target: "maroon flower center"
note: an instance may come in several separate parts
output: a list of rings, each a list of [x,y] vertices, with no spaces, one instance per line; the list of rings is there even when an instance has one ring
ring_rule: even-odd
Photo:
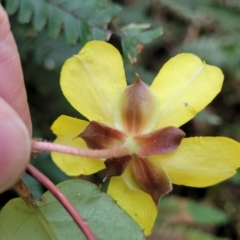
[[[129,154],[124,156],[120,153],[119,157],[106,159],[105,164],[107,173],[107,177],[119,176],[123,174],[124,170],[129,167],[132,177],[138,184],[141,189],[151,195],[156,204],[161,196],[171,190],[171,183],[167,174],[162,166],[158,164],[156,165],[149,160],[147,156],[156,155],[160,155],[170,153],[177,149],[182,139],[186,135],[183,131],[177,128],[170,126],[150,132],[153,128],[159,118],[158,113],[158,109],[156,97],[150,88],[143,83],[138,77],[134,84],[129,86],[117,97],[116,110],[114,114],[114,120],[116,128],[111,127],[95,121],[90,122],[86,128],[76,137],[81,137],[90,149],[110,149],[119,147],[125,145],[129,148]]]

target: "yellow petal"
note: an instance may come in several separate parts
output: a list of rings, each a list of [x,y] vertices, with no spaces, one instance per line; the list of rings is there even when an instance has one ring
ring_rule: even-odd
[[[62,68],[60,84],[63,92],[68,101],[70,102],[73,107],[90,120],[93,120],[112,125],[112,108],[114,100],[119,91],[126,86],[126,82],[123,65],[120,53],[111,45],[107,43],[99,41],[91,41],[84,46],[77,56],[76,55],[67,60]]]
[[[147,157],[152,161],[157,162],[164,167],[173,183],[181,185],[196,187],[207,187],[218,183],[232,176],[236,173],[236,169],[240,166],[240,144],[228,138],[222,137],[195,137],[193,138],[187,138],[183,139],[179,147],[176,151],[169,154],[159,156]]]
[[[172,126],[179,127],[191,119],[200,111],[208,105],[219,92],[221,89],[224,77],[221,70],[214,66],[208,65],[202,62],[196,55],[184,53],[170,59],[163,67],[152,83],[151,88],[158,94],[160,101],[160,117],[155,129],[167,126]]]
[[[131,177],[129,170],[129,166],[127,166],[123,174],[119,177],[112,177],[109,184],[108,188],[107,193],[112,196],[114,200],[116,200],[117,204],[127,212],[139,225],[144,231],[145,235],[150,235],[157,215],[157,209],[155,204],[151,197],[146,193],[140,190],[140,188],[136,185]]]
[[[73,176],[77,176],[82,174],[86,175],[94,173],[105,168],[104,164],[101,160],[89,158],[74,156],[60,153],[52,152],[51,155],[54,162],[60,169],[68,175]],[[69,146],[83,148],[87,148],[85,142],[80,138],[74,138],[87,126],[88,122],[74,118],[62,115],[54,122],[51,128],[54,134],[58,135],[54,143],[63,144]]]

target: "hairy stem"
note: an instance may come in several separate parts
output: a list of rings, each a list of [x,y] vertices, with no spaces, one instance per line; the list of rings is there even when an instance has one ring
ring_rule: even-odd
[[[128,155],[130,152],[129,148],[125,145],[110,149],[92,150],[94,149],[82,149],[63,145],[47,142],[36,141],[32,141],[32,151],[35,152],[40,152],[44,151],[53,152],[58,152],[73,155],[85,157],[98,158],[111,158],[118,157],[126,155]]]
[[[96,240],[96,238],[91,230],[87,224],[81,216],[76,209],[63,193],[42,173],[40,171],[30,164],[28,164],[27,168],[27,172],[45,186],[56,198],[68,212],[76,223],[80,228],[84,234],[87,240]]]

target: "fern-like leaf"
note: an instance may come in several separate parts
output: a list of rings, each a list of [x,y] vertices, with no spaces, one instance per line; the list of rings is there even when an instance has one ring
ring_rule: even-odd
[[[69,44],[75,44],[80,37],[82,43],[86,42],[91,39],[96,39],[105,40],[108,33],[107,28],[107,24],[120,12],[120,8],[116,5],[110,4],[105,0],[87,0],[89,1],[81,0],[6,0],[6,9],[9,14],[15,14],[18,10],[18,21],[21,23],[27,23],[32,20],[34,30],[41,31],[47,25],[49,36],[53,38],[58,36],[62,28],[63,28],[66,39]]]

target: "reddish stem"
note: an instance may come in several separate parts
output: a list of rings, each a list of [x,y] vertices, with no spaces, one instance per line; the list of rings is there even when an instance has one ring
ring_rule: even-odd
[[[76,209],[64,194],[50,181],[47,177],[31,164],[28,164],[27,168],[27,172],[45,186],[56,198],[68,212],[76,223],[80,228],[84,234],[87,239],[88,240],[95,240],[97,239],[87,224]]]
[[[32,141],[32,151],[35,152],[47,151],[50,152],[58,152],[73,155],[85,157],[98,158],[112,158],[127,155],[131,152],[130,151],[128,147],[124,145],[115,148],[109,149],[100,149],[102,150],[94,149],[82,149],[74,147],[48,142],[34,141]]]

